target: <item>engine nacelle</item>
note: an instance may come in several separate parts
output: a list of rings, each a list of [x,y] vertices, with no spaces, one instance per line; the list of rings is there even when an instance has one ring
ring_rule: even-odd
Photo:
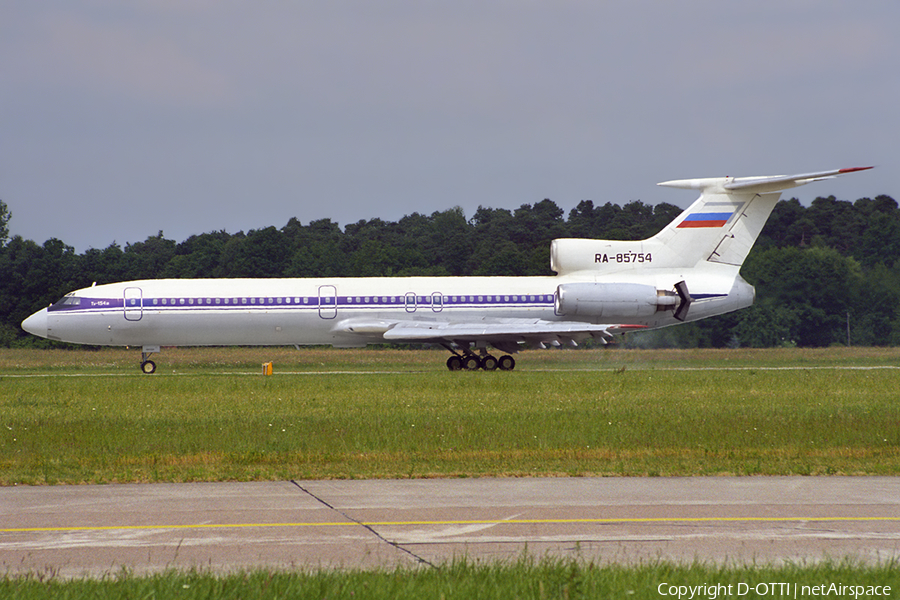
[[[558,286],[555,300],[557,314],[573,317],[594,318],[602,318],[613,322],[652,317],[659,311],[675,310],[683,300],[675,291],[657,290],[655,286],[635,283],[569,283]]]

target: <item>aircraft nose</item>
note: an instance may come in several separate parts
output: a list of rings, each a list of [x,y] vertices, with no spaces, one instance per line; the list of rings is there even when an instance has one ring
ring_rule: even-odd
[[[24,330],[34,335],[41,337],[46,338],[48,333],[48,312],[46,308],[44,308],[25,319],[21,325]]]

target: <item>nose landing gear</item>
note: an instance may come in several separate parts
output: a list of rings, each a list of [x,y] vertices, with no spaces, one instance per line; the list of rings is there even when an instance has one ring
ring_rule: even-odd
[[[142,357],[140,366],[141,370],[144,374],[151,374],[155,372],[156,368],[156,364],[148,358],[152,355],[151,354],[160,352],[160,346],[142,346]]]

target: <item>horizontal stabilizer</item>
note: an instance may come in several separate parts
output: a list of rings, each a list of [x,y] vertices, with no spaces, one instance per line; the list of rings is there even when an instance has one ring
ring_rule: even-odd
[[[687,189],[695,189],[710,193],[714,192],[725,193],[732,192],[755,193],[765,193],[778,191],[800,186],[808,183],[832,178],[849,173],[867,170],[874,167],[854,167],[818,172],[781,176],[755,177],[745,177],[737,178],[729,177],[674,180],[658,183],[659,186]]]
[[[787,176],[763,177],[756,177],[735,179],[731,182],[724,185],[726,190],[733,190],[750,191],[758,193],[770,192],[795,187],[816,181],[831,179],[843,174],[871,169],[872,167],[859,167]]]

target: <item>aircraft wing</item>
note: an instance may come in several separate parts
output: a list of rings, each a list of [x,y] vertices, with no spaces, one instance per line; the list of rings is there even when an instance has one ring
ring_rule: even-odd
[[[343,331],[350,333],[371,334],[380,333],[384,340],[390,342],[417,343],[469,343],[483,341],[505,352],[514,352],[519,342],[539,347],[564,343],[575,345],[588,338],[611,339],[613,335],[646,328],[644,325],[620,324],[594,324],[570,321],[549,321],[538,319],[485,319],[474,321],[424,321],[412,320],[365,322],[354,322],[344,323]]]

